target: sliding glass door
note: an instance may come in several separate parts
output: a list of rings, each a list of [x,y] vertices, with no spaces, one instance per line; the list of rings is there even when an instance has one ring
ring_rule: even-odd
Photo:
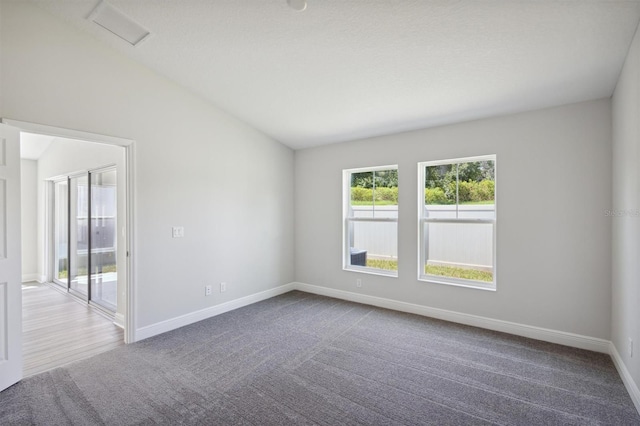
[[[117,302],[117,231],[117,177],[115,168],[111,167],[75,174],[53,182],[53,265],[52,278],[55,283],[64,287],[71,293],[112,313],[116,312]]]
[[[70,275],[69,285],[70,291],[82,296],[84,298],[88,297],[88,254],[89,244],[88,219],[89,215],[88,194],[88,175],[84,174],[79,176],[70,177],[69,181],[70,195],[70,213],[69,217],[70,239]]]
[[[90,226],[91,244],[90,250],[91,254],[90,262],[91,272],[91,301],[113,312],[116,308],[117,294],[117,245],[116,230],[117,202],[116,169],[108,169],[91,173],[91,204],[90,208],[91,216]]]
[[[69,203],[68,188],[68,178],[53,182],[54,193],[53,196],[53,221],[54,225],[53,234],[53,255],[54,259],[53,266],[53,279],[54,283],[67,287],[68,279],[68,267],[69,263],[68,258],[69,249],[68,244],[69,237],[68,218]]]

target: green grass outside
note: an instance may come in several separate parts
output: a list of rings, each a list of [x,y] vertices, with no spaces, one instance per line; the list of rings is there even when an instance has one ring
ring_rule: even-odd
[[[107,265],[102,267],[102,273],[104,273],[117,272],[117,268],[116,265]],[[59,279],[66,279],[68,276],[68,272],[65,268],[65,270],[59,271],[58,278]],[[78,271],[77,275],[80,276],[87,275],[87,269],[85,268],[80,268]]]
[[[446,266],[441,266],[425,265],[425,274],[446,277],[458,278],[470,280],[489,282],[493,282],[493,276],[492,272],[481,271],[477,270]],[[377,259],[367,259],[367,267],[393,271],[397,270],[397,260]]]
[[[457,278],[479,281],[490,282],[494,281],[492,272],[446,266],[442,266],[426,265],[425,269],[425,273],[429,275]]]
[[[397,270],[397,260],[377,259],[367,259],[367,267],[375,268],[379,269],[388,270]]]

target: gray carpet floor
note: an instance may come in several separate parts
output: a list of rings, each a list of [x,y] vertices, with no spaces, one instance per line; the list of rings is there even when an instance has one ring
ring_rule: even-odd
[[[0,424],[85,425],[178,424],[241,425],[325,424],[406,425],[640,425],[640,418],[609,356],[601,354],[299,292],[292,292],[23,380],[0,394]]]

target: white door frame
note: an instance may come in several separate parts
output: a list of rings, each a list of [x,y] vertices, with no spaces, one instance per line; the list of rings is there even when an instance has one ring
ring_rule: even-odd
[[[83,141],[99,143],[123,147],[125,151],[126,204],[126,250],[127,254],[125,323],[124,334],[125,343],[131,343],[135,341],[136,319],[136,308],[135,253],[135,140],[50,126],[9,119],[0,119],[0,122],[17,128],[21,131]]]

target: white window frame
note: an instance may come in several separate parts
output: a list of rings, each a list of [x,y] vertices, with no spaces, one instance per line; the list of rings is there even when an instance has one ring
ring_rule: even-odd
[[[349,231],[351,223],[362,222],[387,222],[398,223],[398,218],[356,218],[352,216],[351,201],[351,175],[356,173],[382,171],[385,170],[398,170],[398,165],[387,165],[381,166],[350,169],[343,170],[343,266],[343,270],[398,278],[398,270],[394,271],[350,264],[350,238]],[[396,235],[399,229],[396,226]]]
[[[497,287],[497,246],[496,242],[497,216],[497,156],[493,154],[480,156],[421,162],[418,165],[418,277],[419,281],[485,290],[496,291]],[[494,201],[494,219],[428,218],[425,203],[425,170],[428,166],[451,165],[479,161],[494,161],[495,184]],[[481,224],[491,224],[493,228],[492,254],[493,264],[493,282],[488,282],[425,274],[426,258],[425,246],[428,241],[424,225],[428,223],[458,223]],[[455,204],[457,209],[459,204]]]

